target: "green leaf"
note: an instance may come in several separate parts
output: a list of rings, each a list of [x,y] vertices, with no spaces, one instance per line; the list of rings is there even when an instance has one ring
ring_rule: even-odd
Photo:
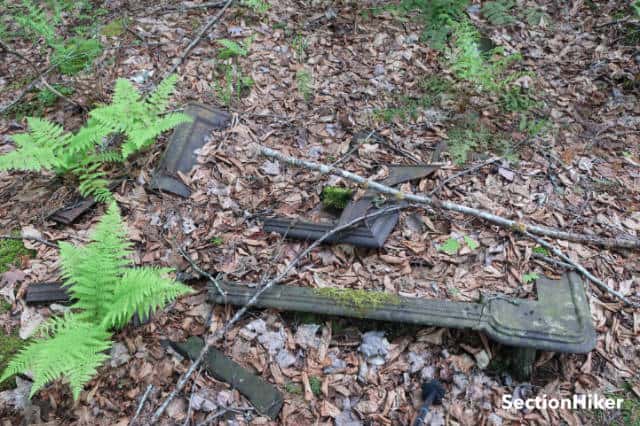
[[[477,242],[473,239],[467,236],[464,236],[464,241],[467,246],[472,250],[474,250],[478,248],[480,246],[478,242]]]
[[[451,237],[447,240],[440,246],[438,248],[439,251],[442,251],[450,255],[458,254],[457,253],[461,246],[457,239]]]
[[[539,246],[537,246],[533,248],[532,252],[538,254],[546,256],[549,256],[549,252],[545,247]]]
[[[523,275],[522,278],[522,282],[526,284],[536,280],[539,279],[539,275],[537,273],[533,272],[532,273],[528,273]]]

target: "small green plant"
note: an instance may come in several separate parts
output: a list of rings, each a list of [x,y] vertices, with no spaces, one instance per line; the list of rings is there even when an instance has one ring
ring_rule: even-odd
[[[530,273],[527,273],[522,276],[522,282],[525,284],[527,284],[536,280],[540,278],[538,274],[534,272]]]
[[[142,318],[180,296],[191,292],[190,288],[167,277],[170,270],[165,268],[132,268],[130,244],[126,238],[126,232],[116,204],[112,203],[92,233],[90,242],[85,247],[77,247],[65,242],[60,243],[60,260],[66,287],[76,301],[72,307],[73,312],[60,317],[53,317],[40,327],[38,334],[41,338],[32,341],[11,360],[0,378],[1,382],[18,373],[32,372],[33,382],[30,397],[48,383],[62,377],[68,379],[74,399],[77,399],[84,386],[96,372],[98,367],[110,356],[106,352],[111,346],[111,333],[127,324],[136,313]]]
[[[512,0],[499,0],[497,1],[492,1],[484,2],[481,11],[482,15],[493,25],[503,26],[515,22],[514,12],[513,10],[516,5],[516,2]]]
[[[243,74],[234,65],[228,64],[225,67],[224,78],[222,84],[218,82],[213,82],[213,89],[220,102],[229,107],[232,103],[234,99],[240,99],[242,93],[252,88],[254,83],[252,78]]]
[[[549,252],[545,247],[539,246],[537,246],[533,248],[532,252],[536,254],[544,255],[545,256],[549,256]]]
[[[306,51],[309,45],[309,39],[298,33],[292,41],[292,49],[294,52],[296,60],[301,63],[306,59]]]
[[[124,33],[127,26],[127,20],[124,18],[119,18],[111,21],[100,29],[100,34],[107,37],[120,37]]]
[[[469,120],[449,130],[447,143],[450,155],[455,163],[459,165],[464,164],[467,160],[470,152],[475,151],[483,150],[489,147],[493,139],[492,135],[489,130],[476,120]]]
[[[343,210],[352,198],[353,192],[350,188],[344,188],[333,186],[325,186],[322,191],[321,195],[321,199],[323,204],[325,208],[329,209],[338,210]]]
[[[254,36],[252,36],[239,43],[228,39],[223,39],[217,41],[224,47],[218,52],[218,57],[222,60],[237,57],[244,57],[248,55],[250,50],[251,45],[254,39]]]
[[[480,247],[479,243],[472,238],[468,236],[464,236],[463,238],[465,243],[469,249],[474,250],[475,250]]]
[[[45,107],[49,107],[54,105],[58,99],[58,95],[52,91],[47,88],[41,89],[38,94],[38,101]],[[52,87],[56,90],[63,95],[68,96],[74,93],[74,89],[73,88],[58,84],[53,84]]]
[[[217,247],[224,245],[224,241],[222,237],[217,236],[212,238],[211,237],[210,243]]]
[[[500,95],[500,104],[503,110],[507,112],[525,112],[537,107],[539,103],[533,99],[530,89],[525,89],[518,86],[514,86],[509,88]]]
[[[10,359],[22,348],[25,346],[26,342],[19,337],[16,332],[6,333],[2,330],[0,330],[0,371],[4,371],[8,364]],[[15,387],[15,380],[9,380],[0,384],[0,391],[4,391]],[[2,310],[11,308],[11,305],[3,301],[2,304]]]
[[[537,119],[534,117],[530,117],[525,114],[522,114],[518,127],[519,131],[526,134],[531,137],[539,135],[545,132],[549,127],[549,121],[545,119]]]
[[[269,10],[270,6],[266,1],[262,0],[241,0],[240,4],[243,6],[248,8],[252,10],[256,13],[262,15],[266,13]]]
[[[317,397],[321,394],[322,388],[321,390],[322,383],[321,379],[315,376],[310,376],[309,379],[309,385],[313,394]]]
[[[300,395],[303,393],[302,387],[299,383],[293,382],[289,382],[285,383],[284,388],[286,392],[291,394]]]
[[[305,69],[301,69],[296,72],[296,84],[298,91],[302,96],[307,103],[310,102],[313,96],[313,77],[310,71]]]
[[[461,247],[461,246],[457,239],[452,237],[449,237],[443,244],[438,247],[438,251],[441,251],[446,253],[450,255],[456,255]]]
[[[11,268],[11,266],[19,266],[23,258],[28,257],[33,257],[34,251],[26,249],[22,241],[17,239],[2,239],[0,242],[0,274],[5,272]],[[20,234],[14,234],[16,237]]]
[[[0,157],[0,170],[16,170],[29,171],[52,170],[61,175],[70,173],[79,179],[79,192],[84,196],[92,196],[99,201],[107,201],[112,197],[102,168],[105,163],[123,162],[133,154],[151,145],[160,134],[180,124],[191,120],[189,116],[179,113],[165,114],[170,97],[178,77],[170,76],[158,85],[155,91],[143,100],[130,81],[122,79],[116,81],[112,104],[96,107],[89,113],[90,119],[76,134],[67,133],[60,125],[38,118],[28,118],[29,132],[12,136],[18,148]],[[118,146],[114,146],[112,141],[116,135],[124,136],[124,141]]]
[[[74,75],[86,69],[92,64],[94,60],[102,51],[102,46],[97,40],[93,39],[75,38],[56,48],[52,57],[52,61],[59,69],[61,73],[68,75]]]
[[[465,9],[469,2],[468,0],[402,0],[400,4],[400,9],[406,12],[417,11],[425,26],[422,36],[434,49],[443,50],[452,31],[452,23],[457,20],[463,17]]]

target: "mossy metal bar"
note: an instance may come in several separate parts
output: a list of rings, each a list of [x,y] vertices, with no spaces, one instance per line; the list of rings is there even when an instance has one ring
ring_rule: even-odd
[[[259,307],[302,312],[444,327],[470,329],[482,331],[495,341],[511,346],[533,348],[548,351],[576,353],[587,353],[595,347],[595,332],[591,319],[583,282],[577,274],[570,273],[559,280],[537,279],[538,300],[510,299],[503,297],[488,298],[484,303],[455,302],[398,296],[389,299],[375,298],[378,302],[369,309],[364,309],[355,301],[351,302],[343,296],[338,301],[334,295],[321,293],[317,289],[283,285],[275,285],[260,297],[255,306]],[[245,305],[256,291],[256,288],[235,284],[224,283],[223,287],[227,297],[219,295],[215,288],[210,288],[209,298],[217,303],[229,303],[235,305]]]

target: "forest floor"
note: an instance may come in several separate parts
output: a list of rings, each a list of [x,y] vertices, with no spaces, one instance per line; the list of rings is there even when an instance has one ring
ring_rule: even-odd
[[[234,3],[178,68],[179,81],[172,105],[199,102],[228,109],[234,117],[231,127],[211,136],[191,174],[183,177],[195,191],[188,200],[148,189],[152,173],[166,145],[168,134],[116,172],[128,176],[114,191],[136,249],[135,264],[167,266],[188,272],[189,265],[177,250],[183,246],[199,266],[230,281],[256,283],[280,270],[309,244],[262,231],[260,215],[270,214],[319,220],[328,217],[319,198],[325,184],[358,189],[350,182],[263,158],[249,147],[255,142],[297,157],[326,164],[341,160],[340,167],[367,177],[384,178],[386,164],[429,163],[439,142],[448,142],[434,175],[402,186],[408,192],[427,193],[438,187],[437,197],[487,210],[502,216],[586,234],[640,237],[640,57],[638,24],[624,2],[519,1],[509,13],[514,22],[493,25],[476,3],[465,11],[489,42],[523,56],[510,69],[527,72],[512,83],[514,98],[490,92],[473,92],[455,77],[445,54],[422,40],[424,24],[413,12],[403,14],[373,2],[272,1],[264,14]],[[497,362],[504,349],[477,332],[360,321],[255,309],[232,329],[218,347],[285,393],[285,405],[276,421],[258,415],[238,391],[202,372],[168,408],[164,424],[200,424],[208,415],[204,408],[226,411],[216,420],[228,424],[410,424],[420,405],[420,387],[424,380],[441,379],[447,391],[442,404],[431,411],[427,424],[493,425],[524,424],[640,424],[640,314],[591,284],[586,284],[592,319],[597,332],[597,348],[585,355],[538,352],[531,380],[519,382]],[[400,295],[468,302],[499,293],[520,298],[535,297],[535,276],[560,277],[565,270],[534,257],[546,252],[526,237],[458,213],[407,208],[382,249],[367,250],[345,245],[324,245],[314,250],[285,280],[290,285],[380,290]],[[33,396],[43,423],[128,425],[148,384],[155,385],[139,417],[143,425],[190,364],[161,345],[161,339],[183,340],[192,335],[202,336],[221,328],[238,308],[207,303],[205,281],[188,282],[200,293],[181,299],[157,314],[149,324],[117,333],[115,353],[74,404],[67,386],[57,381]],[[47,74],[48,81],[75,89],[68,97],[84,107],[108,101],[116,78],[128,78],[146,89],[164,75],[205,21],[220,9],[210,7],[182,9],[145,2],[109,1],[103,2],[93,25],[104,50],[90,69],[74,76]],[[49,240],[82,243],[105,209],[98,205],[70,226],[60,226],[46,216],[74,198],[74,183],[48,174],[0,173],[0,234],[20,232]],[[10,336],[63,308],[26,306],[22,299],[28,284],[59,280],[57,249],[25,240],[26,249],[0,276],[1,295],[12,307],[0,309],[0,324]],[[554,244],[614,289],[640,302],[640,262],[635,251],[553,240]],[[0,119],[0,151],[12,150],[11,135],[25,130],[25,116],[44,116],[73,130],[86,120],[86,113],[61,98],[45,106],[34,89]],[[622,410],[502,409],[502,395],[563,397],[592,392],[626,399]],[[35,76],[20,56],[4,55],[0,64],[0,105],[12,101]],[[225,92],[225,62],[218,57],[224,37],[241,43],[252,37],[247,54],[233,59],[236,75],[252,78],[240,91]],[[389,344],[382,365],[368,367],[359,349],[365,331],[383,331]],[[42,45],[16,36],[6,42],[44,70],[50,59]],[[492,156],[503,159],[439,185],[443,180]],[[62,18],[68,32],[80,25],[78,14],[69,13]],[[0,410],[6,425],[23,415],[6,407]]]

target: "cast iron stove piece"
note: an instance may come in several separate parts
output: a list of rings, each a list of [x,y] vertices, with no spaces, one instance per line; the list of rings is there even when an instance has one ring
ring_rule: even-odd
[[[150,188],[167,192],[187,198],[191,195],[191,189],[179,178],[178,171],[184,174],[188,174],[197,161],[196,150],[204,146],[213,130],[222,130],[229,125],[231,118],[229,114],[223,111],[200,104],[189,104],[184,108],[184,113],[192,117],[194,121],[179,125],[174,131],[159,164],[154,173]]]
[[[595,346],[595,332],[592,322],[583,282],[576,273],[570,272],[558,280],[541,278],[536,281],[538,300],[512,299],[501,297],[488,298],[484,303],[457,302],[395,296],[365,311],[353,303],[324,294],[312,288],[282,285],[275,285],[264,293],[256,302],[257,307],[340,316],[453,328],[465,328],[482,331],[494,340],[505,345],[559,352],[580,353],[590,352]],[[235,305],[245,305],[256,292],[256,288],[226,283],[222,287],[227,296],[220,295],[215,287],[209,286],[209,299],[217,303],[229,303]]]

